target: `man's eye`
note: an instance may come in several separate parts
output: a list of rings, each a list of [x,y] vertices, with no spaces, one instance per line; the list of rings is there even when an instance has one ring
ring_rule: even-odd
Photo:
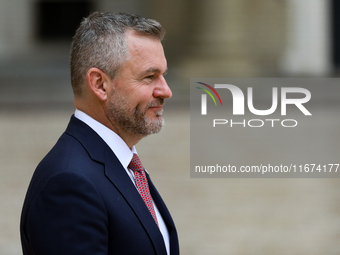
[[[145,79],[154,79],[155,76],[153,75],[148,75],[150,76],[146,76]]]

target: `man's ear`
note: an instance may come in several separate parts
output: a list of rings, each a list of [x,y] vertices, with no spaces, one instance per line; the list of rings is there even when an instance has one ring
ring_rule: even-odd
[[[90,68],[87,73],[86,76],[87,83],[89,87],[93,94],[97,96],[101,101],[103,101],[107,100],[108,96],[109,76],[104,73],[104,72],[97,68]]]

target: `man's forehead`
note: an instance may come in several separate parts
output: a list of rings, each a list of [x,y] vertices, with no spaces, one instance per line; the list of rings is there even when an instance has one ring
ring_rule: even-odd
[[[126,34],[126,39],[128,47],[139,48],[140,46],[144,46],[150,44],[157,44],[162,45],[158,38],[157,38],[153,36],[144,34],[134,30],[129,29]]]

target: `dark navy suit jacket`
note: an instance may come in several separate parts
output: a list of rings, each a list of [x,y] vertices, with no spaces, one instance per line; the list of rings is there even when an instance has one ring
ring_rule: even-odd
[[[150,255],[166,255],[166,250],[162,236],[159,229],[131,180],[115,155],[103,140],[86,124],[73,116],[65,132],[60,138],[56,144],[38,166],[32,178],[23,207],[20,226],[23,255],[50,255],[97,255],[112,254],[137,255],[141,254]],[[150,190],[153,199],[163,217],[168,229],[170,237],[170,249],[171,255],[179,255],[179,247],[176,229],[170,214],[156,189],[148,177]]]

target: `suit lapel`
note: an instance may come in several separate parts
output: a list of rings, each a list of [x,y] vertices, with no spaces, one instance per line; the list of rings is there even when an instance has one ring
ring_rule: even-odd
[[[153,243],[157,254],[162,255],[166,255],[166,250],[161,232],[160,231],[152,216],[124,168],[116,156],[103,140],[99,136],[99,135],[83,122],[72,116],[71,120],[66,132],[74,137],[83,144],[84,147],[88,152],[92,160],[102,163],[105,167],[105,175],[117,189],[125,199],[140,221]]]
[[[177,232],[174,223],[170,214],[163,200],[155,187],[152,182],[148,174],[147,175],[148,181],[151,195],[153,199],[156,204],[158,209],[167,225],[169,233],[170,241],[170,254],[172,255],[179,254],[179,246]]]
[[[125,170],[110,149],[106,154],[111,158],[106,160],[105,167],[105,173],[107,177],[112,183],[120,192],[137,216],[153,243],[157,254],[166,254],[166,250],[163,238],[159,229],[153,218],[136,188],[127,174]]]

